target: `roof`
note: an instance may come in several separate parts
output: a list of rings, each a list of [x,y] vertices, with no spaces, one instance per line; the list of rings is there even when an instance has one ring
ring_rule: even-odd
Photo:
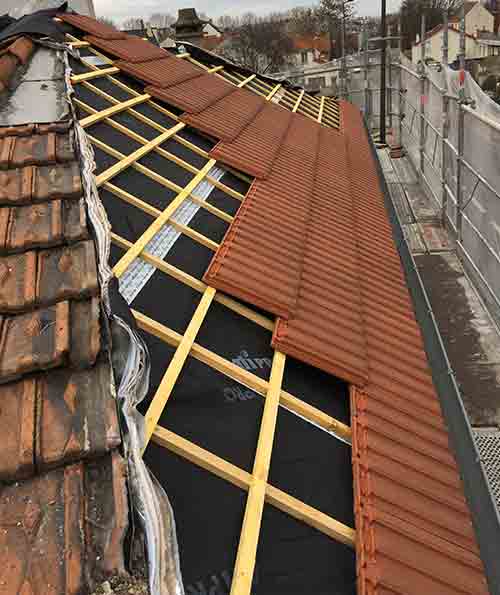
[[[479,3],[482,7],[490,12],[488,7],[483,3],[478,0],[468,0],[470,1],[465,1],[464,4],[465,16],[467,16],[472,9]],[[451,16],[451,20],[460,20],[460,8],[457,8],[456,13],[452,18]]]
[[[40,592],[55,595],[92,590],[100,576],[124,571],[123,542],[128,524],[128,507],[125,484],[126,468],[119,451],[121,438],[115,401],[111,392],[111,373],[92,227],[88,217],[73,122],[69,119],[50,123],[29,122],[21,126],[1,126],[0,133],[0,429],[3,439],[0,454],[0,562],[3,568],[1,588],[5,593]],[[18,73],[39,51],[28,36],[13,38],[0,51],[0,112]]]
[[[441,24],[436,26],[432,29],[426,33],[426,40],[431,38],[440,33],[444,30],[444,25]],[[452,27],[448,28],[448,34],[453,34],[460,35],[460,32]],[[476,37],[468,33],[465,33],[465,36],[476,41],[477,41]],[[420,45],[420,41],[413,43],[414,47],[415,47]]]
[[[152,380],[147,399],[146,422],[147,460],[169,491],[178,520],[184,574],[190,585],[231,584],[236,592],[250,593],[253,575],[262,592],[326,592],[333,588],[343,593],[352,593],[355,545],[358,593],[488,593],[486,580],[462,484],[388,216],[375,160],[359,109],[347,103],[313,96],[280,82],[273,83],[205,57],[163,52],[149,43],[140,44],[92,20],[64,13],[61,18],[73,27],[69,38],[82,53],[72,64],[79,119],[95,149],[96,183],[112,226],[112,267],[152,355]],[[209,552],[199,553],[199,531],[215,536]],[[105,62],[98,67],[87,58],[97,55]],[[335,490],[324,479],[325,474],[334,478]]]
[[[293,45],[294,49],[299,51],[304,50],[314,49],[323,52],[328,52],[330,49],[330,40],[328,34],[323,34],[321,35],[292,35],[291,38]]]

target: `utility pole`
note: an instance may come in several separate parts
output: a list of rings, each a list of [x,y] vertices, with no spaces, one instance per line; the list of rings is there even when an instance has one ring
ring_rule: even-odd
[[[380,144],[386,144],[386,95],[387,91],[386,86],[386,61],[387,63],[386,52],[387,22],[386,17],[386,0],[381,0],[382,4],[381,25],[382,50],[381,55],[381,73],[380,96]]]

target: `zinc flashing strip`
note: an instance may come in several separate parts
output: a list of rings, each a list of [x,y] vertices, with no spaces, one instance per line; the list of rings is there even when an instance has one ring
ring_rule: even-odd
[[[435,387],[440,401],[442,413],[447,425],[450,442],[460,471],[465,497],[469,507],[490,592],[495,595],[500,594],[500,566],[498,562],[498,543],[500,543],[500,513],[488,483],[486,474],[463,403],[457,381],[446,352],[427,293],[413,256],[404,235],[403,227],[388,189],[372,138],[365,124],[365,131],[367,135],[383,193],[386,207],[408,286],[428,357]]]

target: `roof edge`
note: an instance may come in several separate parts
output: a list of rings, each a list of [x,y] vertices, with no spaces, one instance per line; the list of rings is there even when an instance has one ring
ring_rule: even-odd
[[[417,319],[422,335],[434,383],[448,430],[450,441],[459,469],[464,489],[464,493],[469,507],[491,595],[500,595],[500,566],[498,562],[498,543],[500,543],[500,515],[491,492],[460,393],[456,379],[445,349],[425,288],[414,259],[405,238],[401,222],[389,193],[372,137],[364,120],[365,128],[369,137],[370,146],[374,157],[386,207]]]

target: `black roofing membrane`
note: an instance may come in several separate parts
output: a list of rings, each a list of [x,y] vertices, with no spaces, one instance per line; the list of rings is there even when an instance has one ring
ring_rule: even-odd
[[[135,96],[114,83],[106,77],[99,77],[92,80],[92,85],[111,96],[120,101],[126,101],[131,99]],[[138,105],[133,108],[137,109]]]
[[[180,551],[181,566],[187,595],[212,595],[229,594],[246,500],[246,492],[158,446],[151,442],[145,452],[145,460],[168,494],[175,514]],[[190,356],[183,368],[160,420],[161,425],[247,471],[252,470],[265,398]],[[350,595],[355,593],[355,573],[354,552],[317,531],[266,505],[258,551],[253,593],[257,595],[295,594],[300,595]],[[280,407],[270,471],[270,483],[346,524],[353,526],[352,476],[349,447],[322,430]],[[268,380],[272,363],[271,332],[213,301],[196,339],[197,343],[261,378]],[[184,332],[201,298],[201,294],[157,270],[130,306],[179,333]],[[292,358],[287,358],[283,384],[284,389],[345,423],[349,423],[349,403],[347,385]],[[114,232],[134,243],[152,221],[152,217],[101,188],[100,193]],[[213,251],[181,234],[163,260],[198,279],[202,278],[213,256]],[[110,181],[162,211],[176,194],[130,167]],[[139,408],[145,414],[176,350],[150,334],[142,332],[151,357],[151,374],[148,395]],[[227,223],[200,208],[188,225],[219,243],[228,227]],[[194,175],[154,153],[140,161],[168,179],[184,186]],[[137,145],[104,123],[93,127],[88,131],[124,154],[130,154]],[[207,201],[232,216],[242,203],[214,187]],[[207,161],[174,140],[164,144],[168,150],[199,168]],[[250,184],[227,172],[221,181],[245,195]],[[135,108],[168,128],[164,116],[145,103]],[[182,135],[208,151],[214,145],[189,131],[182,131]],[[116,161],[97,149],[96,158],[100,171]],[[132,129],[146,138],[154,138],[151,127],[137,121]],[[115,264],[125,251],[113,245],[111,251],[111,264]],[[130,116],[122,113],[117,121],[129,126]]]
[[[229,593],[230,579],[234,566],[245,507],[246,493],[240,489],[155,444],[150,444],[145,453],[145,460],[167,492],[174,511],[180,555],[180,560],[186,595],[216,595]]]
[[[189,227],[201,233],[210,239],[218,243],[221,242],[229,226],[229,223],[223,220],[199,206],[199,209],[190,222]]]
[[[201,294],[198,292],[161,271],[156,271],[143,289],[137,296],[132,303],[133,308],[162,324],[180,333],[184,333],[201,298]]]

